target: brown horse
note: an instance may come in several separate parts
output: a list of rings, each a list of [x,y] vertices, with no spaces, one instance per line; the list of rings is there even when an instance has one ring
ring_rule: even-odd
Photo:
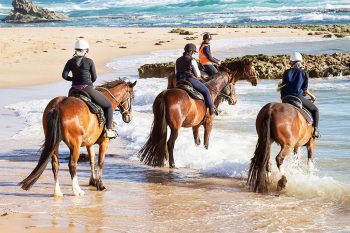
[[[70,150],[70,154],[69,169],[72,180],[72,185],[73,191],[76,196],[83,196],[84,192],[79,186],[78,180],[76,174],[77,162],[80,155],[80,147],[86,147],[90,158],[91,172],[90,185],[95,186],[99,190],[104,190],[105,188],[102,182],[102,171],[106,151],[109,145],[110,140],[103,133],[104,125],[99,123],[97,116],[91,113],[87,105],[81,99],[74,97],[65,97],[61,96],[51,100],[45,109],[43,115],[43,127],[45,135],[45,141],[42,147],[41,154],[37,165],[28,177],[18,184],[25,190],[29,190],[33,184],[37,181],[45,169],[50,157],[52,158],[52,169],[54,176],[55,183],[54,196],[63,196],[59,184],[58,176],[59,162],[58,155],[59,143],[63,140]],[[113,108],[121,111],[123,119],[126,123],[130,122],[132,117],[132,112],[133,88],[137,83],[126,82],[121,79],[109,82],[96,88],[111,101]],[[95,168],[95,159],[94,144],[99,144],[99,156],[97,174]]]
[[[312,125],[307,123],[305,118],[296,108],[289,104],[285,103],[269,103],[262,108],[258,114],[256,121],[256,127],[258,138],[253,158],[251,159],[251,163],[248,175],[248,184],[251,190],[258,192],[268,192],[268,183],[270,183],[271,170],[270,153],[271,144],[275,142],[281,146],[281,149],[276,158],[276,162],[282,177],[278,182],[277,190],[282,190],[286,185],[287,181],[283,165],[284,158],[293,151],[297,154],[299,147],[306,145],[308,152],[308,160],[309,170],[313,167],[312,159],[315,143],[315,138],[312,137],[313,127]]]
[[[235,85],[233,83],[229,83],[231,84],[225,88],[224,89],[213,102],[217,110],[218,108],[218,106],[225,100],[231,105],[237,104],[236,103],[237,101],[235,89]],[[168,84],[167,89],[175,88],[176,86],[176,80],[175,71],[168,76]]]
[[[139,152],[140,160],[148,165],[155,166],[164,166],[164,161],[166,158],[169,162],[169,168],[175,168],[173,153],[174,145],[181,127],[192,127],[195,142],[198,146],[201,143],[198,135],[199,126],[204,125],[204,145],[207,149],[209,145],[209,137],[212,127],[213,116],[209,115],[206,107],[203,101],[192,99],[185,90],[174,88],[161,92],[156,98],[153,104],[153,108],[154,120],[150,135],[146,143]],[[256,72],[252,63],[248,60],[244,60],[233,63],[227,63],[221,66],[221,70],[227,70],[218,74],[205,84],[209,89],[212,99],[216,100],[219,94],[226,88],[235,84],[238,80],[243,79],[249,80],[253,85],[257,85],[258,79]],[[171,130],[170,138],[167,143],[167,125]]]

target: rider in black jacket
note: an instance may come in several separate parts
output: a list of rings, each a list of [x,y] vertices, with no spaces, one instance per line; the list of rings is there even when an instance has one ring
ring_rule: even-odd
[[[75,52],[73,58],[67,61],[61,76],[66,80],[72,82],[72,89],[78,90],[82,90],[88,93],[94,102],[103,108],[105,114],[106,120],[106,133],[108,138],[115,138],[117,135],[116,131],[112,128],[113,126],[113,110],[111,102],[100,92],[96,90],[93,85],[97,78],[95,67],[94,63],[92,59],[85,57],[89,50],[89,45],[87,41],[83,40],[77,40],[75,44]],[[72,76],[68,76],[71,71]]]

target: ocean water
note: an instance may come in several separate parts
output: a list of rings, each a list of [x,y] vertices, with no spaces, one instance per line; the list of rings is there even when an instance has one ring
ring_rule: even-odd
[[[320,109],[320,129],[322,136],[318,141],[314,160],[316,169],[311,173],[307,170],[306,161],[306,150],[302,149],[298,160],[294,155],[290,155],[285,162],[288,181],[287,193],[294,196],[318,198],[339,203],[350,203],[350,140],[349,136],[350,122],[348,115],[350,108],[350,77],[330,77],[326,79],[314,79],[310,81],[310,88],[318,98],[317,104]],[[175,162],[178,167],[194,170],[201,176],[230,177],[244,180],[247,176],[247,170],[254,151],[257,138],[255,130],[255,119],[258,112],[265,103],[279,101],[279,94],[276,89],[278,81],[264,80],[255,88],[248,83],[244,82],[237,83],[236,90],[239,102],[233,107],[224,102],[220,107],[222,113],[214,120],[214,128],[211,136],[209,149],[205,150],[203,146],[195,146],[191,129],[181,129],[174,151]],[[181,55],[181,50],[157,51],[150,54],[116,58],[106,65],[115,69],[113,74],[101,77],[100,80],[110,80],[119,77],[126,77],[131,80],[136,80],[133,120],[128,124],[123,123],[119,114],[115,113],[120,139],[124,141],[128,159],[137,163],[137,151],[143,146],[149,133],[153,118],[152,107],[153,100],[167,85],[167,79],[138,79],[137,68],[145,62],[162,62],[172,60],[177,56]],[[43,86],[18,89],[8,89],[2,90],[3,96],[11,96],[0,101],[1,106],[5,107],[0,113],[5,129],[0,134],[1,140],[8,138],[2,149],[10,148],[19,143],[24,147],[33,148],[32,144],[26,145],[24,141],[40,143],[43,138],[41,123],[42,111],[52,97],[59,95],[65,95],[70,83],[60,82],[60,83]],[[235,44],[230,48],[234,51],[253,46],[257,53],[265,51],[267,47],[275,48],[273,53],[278,54],[287,44],[277,38],[263,42],[246,39],[223,40],[221,43]],[[300,39],[287,45],[293,48],[303,43],[312,43],[315,53],[318,49],[325,49],[331,52],[335,51],[346,52],[348,47],[338,48],[339,43],[349,43],[349,39],[339,40],[320,40],[311,41],[306,37],[304,42]],[[107,158],[106,163],[110,166],[104,175],[107,179],[115,179],[115,171],[113,171],[113,158]],[[280,176],[275,164],[274,159],[278,151],[278,146],[274,144],[271,156],[273,163],[273,176],[276,181]],[[228,52],[214,49],[218,57],[224,58]],[[16,127],[10,127],[14,121],[24,123]],[[68,149],[64,147],[60,151],[67,155]],[[8,156],[10,152],[0,153]],[[109,153],[118,153],[118,151],[109,151]],[[22,94],[13,96],[14,92]],[[35,149],[31,156],[35,156]]]
[[[140,26],[149,27],[154,27],[159,26],[163,27],[186,26],[206,26],[222,24],[229,25],[252,25],[297,24],[336,24],[349,23],[350,19],[350,2],[347,0],[298,0],[294,1],[280,0],[262,0],[258,1],[244,0],[198,0],[194,1],[186,0],[166,0],[162,1],[148,0],[121,0],[119,1],[109,0],[38,0],[33,1],[49,9],[67,14],[72,20],[68,22],[35,24],[35,26],[100,26],[123,27],[136,27]],[[0,18],[5,17],[12,8],[10,0],[0,0]],[[6,24],[0,23],[0,27]]]

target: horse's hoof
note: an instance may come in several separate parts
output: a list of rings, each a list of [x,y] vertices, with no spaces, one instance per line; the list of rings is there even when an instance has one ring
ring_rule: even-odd
[[[84,196],[85,194],[86,193],[82,190],[73,190],[75,196]]]
[[[281,191],[285,189],[286,187],[287,181],[286,176],[282,176],[282,177],[278,182],[277,187],[277,191]]]
[[[90,186],[96,187],[97,183],[96,179],[90,178],[89,185]]]
[[[106,189],[101,180],[99,181],[97,181],[96,185],[97,191],[102,191]]]
[[[170,167],[168,168],[172,169],[176,169],[176,168],[175,164],[172,164],[168,166]]]
[[[101,191],[106,190],[105,186],[103,185],[98,185],[97,187],[96,185],[97,191]]]
[[[196,141],[195,142],[195,143],[198,147],[201,143],[201,140],[200,139]]]
[[[58,193],[54,193],[54,197],[57,198],[62,198],[63,197],[63,193],[61,192],[56,192]]]
[[[209,145],[208,147],[208,145],[204,145],[204,148],[208,150]]]

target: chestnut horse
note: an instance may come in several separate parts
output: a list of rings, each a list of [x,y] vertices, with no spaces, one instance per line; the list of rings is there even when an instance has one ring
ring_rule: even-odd
[[[198,135],[199,126],[204,125],[204,145],[207,149],[209,145],[209,137],[212,127],[213,116],[209,115],[206,107],[203,101],[191,98],[186,91],[178,88],[173,88],[161,92],[156,98],[153,104],[153,109],[154,119],[152,128],[148,140],[139,152],[140,160],[148,165],[162,167],[166,158],[169,162],[169,168],[175,168],[173,153],[174,145],[181,127],[192,127],[195,142],[198,146],[201,143]],[[220,93],[227,87],[234,84],[241,79],[249,80],[253,85],[257,85],[258,79],[257,74],[252,63],[248,60],[245,60],[232,63],[226,63],[221,66],[221,70],[226,70],[215,75],[212,80],[205,83],[209,90],[213,101],[215,101]],[[170,138],[167,143],[167,125],[171,130]]]
[[[58,155],[59,143],[63,140],[70,150],[70,154],[69,169],[72,181],[72,188],[75,196],[83,196],[84,192],[79,185],[76,173],[78,159],[80,155],[80,147],[86,147],[90,158],[91,172],[90,185],[95,186],[99,190],[104,190],[105,188],[102,182],[102,171],[106,151],[109,145],[110,141],[103,132],[104,128],[104,124],[100,124],[96,115],[91,113],[87,105],[81,99],[74,97],[65,97],[62,96],[52,99],[46,107],[43,114],[43,127],[45,135],[45,140],[42,146],[41,154],[37,165],[28,177],[18,184],[25,190],[29,190],[32,186],[39,178],[45,169],[50,158],[52,158],[52,169],[55,181],[54,196],[63,197],[60,187],[58,177],[59,162]],[[118,79],[114,81],[108,82],[103,85],[95,88],[103,93],[111,102],[114,109],[118,108],[121,112],[123,120],[127,123],[131,121],[132,113],[133,87],[137,84]],[[98,168],[96,173],[95,166],[95,159],[94,144],[99,144],[99,153]]]
[[[283,165],[284,158],[293,151],[297,154],[299,147],[306,145],[308,152],[308,161],[309,169],[313,168],[312,158],[315,144],[315,138],[312,137],[313,130],[313,126],[307,123],[305,118],[296,108],[289,104],[285,103],[269,103],[262,108],[258,114],[256,121],[256,127],[258,138],[253,159],[252,157],[248,177],[248,184],[253,192],[268,192],[268,183],[270,183],[271,170],[270,153],[271,144],[274,142],[278,143],[282,147],[276,158],[276,162],[282,177],[278,182],[277,189],[278,191],[285,188],[287,181]]]
[[[235,85],[232,83],[229,84],[218,96],[214,101],[214,105],[218,110],[218,106],[225,100],[230,104],[228,105],[232,105],[236,104],[237,101],[235,89]],[[175,88],[176,86],[176,79],[175,72],[174,72],[170,74],[168,78],[168,84],[167,89]]]

